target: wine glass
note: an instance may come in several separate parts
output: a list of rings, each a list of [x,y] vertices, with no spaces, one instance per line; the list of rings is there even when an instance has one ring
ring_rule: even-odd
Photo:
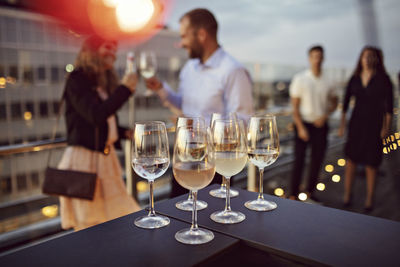
[[[148,79],[154,76],[156,72],[157,68],[157,62],[155,54],[153,51],[143,51],[140,53],[139,60],[139,66],[140,74],[146,79]]]
[[[209,193],[211,196],[219,198],[225,198],[226,196],[226,181],[224,175],[222,178],[222,182],[220,188],[211,190]],[[210,127],[212,127],[214,121],[218,119],[230,119],[235,121],[239,121],[238,120],[236,113],[232,112],[225,116],[220,113],[212,113],[210,124]],[[230,198],[235,197],[239,195],[239,193],[237,190],[230,188]]]
[[[218,211],[211,214],[210,218],[214,221],[219,223],[228,224],[238,223],[244,220],[245,216],[243,213],[231,210],[230,201],[230,178],[242,171],[247,162],[247,154],[246,139],[243,133],[240,129],[238,122],[233,120],[215,120],[211,131],[213,146],[214,146],[216,161],[216,171],[225,177],[226,181],[226,200],[225,209],[222,211]]]
[[[260,175],[259,182],[259,194],[257,200],[247,201],[244,205],[249,209],[257,211],[267,211],[275,209],[278,206],[275,202],[264,200],[263,191],[263,176],[264,168],[274,163],[278,157],[279,153],[279,139],[275,116],[271,115],[259,116],[251,117],[248,129],[248,155],[250,162],[251,162],[258,167]]]
[[[186,126],[198,128],[199,127],[205,128],[205,122],[203,118],[199,117],[178,117],[176,124],[176,132],[179,127]],[[191,189],[189,193],[188,199],[180,201],[175,204],[176,208],[186,211],[192,211],[193,209],[193,194]],[[196,204],[197,208],[197,210],[201,210],[206,209],[208,205],[207,202],[201,200],[197,200]],[[176,137],[178,136],[177,134]]]
[[[148,215],[137,218],[134,223],[138,227],[149,229],[159,228],[168,225],[171,221],[166,217],[157,215],[154,210],[154,201],[153,194],[154,180],[164,174],[168,168],[170,161],[168,140],[166,127],[164,122],[154,121],[140,123],[142,122],[135,123],[134,133],[132,147],[132,166],[135,172],[141,177],[148,180],[150,188],[149,207],[149,211]]]
[[[215,173],[215,154],[211,143],[209,139],[209,135],[206,128],[202,127],[187,127],[183,126],[178,128],[174,146],[173,163],[173,171],[176,181],[183,187],[193,191],[193,197],[192,224],[190,228],[185,229],[178,231],[175,235],[176,240],[185,244],[202,244],[210,241],[214,238],[214,234],[210,231],[205,229],[199,228],[197,224],[197,191],[209,185],[213,178]],[[196,149],[193,149],[192,144],[197,143]]]
[[[157,62],[155,53],[152,51],[142,51],[139,56],[138,66],[141,75],[144,79],[148,79],[154,76],[155,76],[157,69]],[[146,89],[145,95],[151,95],[152,91],[148,89]]]

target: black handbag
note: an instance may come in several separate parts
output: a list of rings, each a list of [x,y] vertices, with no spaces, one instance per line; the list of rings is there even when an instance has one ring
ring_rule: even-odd
[[[96,172],[92,173],[72,170],[65,170],[49,167],[51,151],[50,149],[47,162],[47,167],[45,173],[45,177],[44,181],[42,185],[42,192],[45,194],[85,199],[89,200],[93,200],[96,185],[97,175],[98,161],[96,161]],[[56,135],[57,127],[61,113],[61,109],[63,101],[63,97],[60,102],[59,111],[55,127],[54,127],[52,140],[54,140]],[[98,128],[96,128],[95,136],[96,138],[96,151],[98,144]]]
[[[76,198],[80,198],[89,200],[93,200],[97,177],[97,173],[91,173],[78,171],[68,170],[64,170],[48,167],[47,166],[45,173],[45,177],[42,188],[42,192],[45,194],[54,195],[64,196]]]

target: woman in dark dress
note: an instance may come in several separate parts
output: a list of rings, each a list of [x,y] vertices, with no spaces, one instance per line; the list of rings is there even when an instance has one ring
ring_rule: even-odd
[[[347,141],[345,147],[345,154],[347,158],[345,174],[345,189],[343,201],[345,206],[349,205],[351,200],[352,186],[354,179],[357,164],[365,164],[367,183],[367,193],[365,203],[365,209],[369,212],[372,208],[377,170],[382,160],[383,149],[382,138],[386,137],[389,133],[393,109],[393,97],[392,84],[389,77],[386,73],[383,63],[383,56],[381,50],[377,48],[367,46],[361,52],[356,69],[347,86],[343,106],[341,125],[339,131],[339,136],[343,136],[346,125],[346,113],[348,110],[350,99],[355,97],[355,104],[348,127]]]

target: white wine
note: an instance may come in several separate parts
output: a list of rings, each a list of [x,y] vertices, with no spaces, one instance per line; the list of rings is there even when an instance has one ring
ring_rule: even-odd
[[[155,69],[153,68],[148,68],[144,69],[141,69],[140,72],[142,76],[146,79],[148,79],[154,76],[155,74]]]
[[[274,163],[278,157],[279,153],[277,150],[269,150],[269,151],[261,149],[257,149],[248,153],[249,160],[255,165],[259,168],[264,168]]]
[[[226,177],[230,177],[237,174],[241,171],[242,171],[244,167],[247,162],[247,154],[245,153],[231,152],[216,152],[216,172]]]
[[[141,177],[148,180],[153,180],[161,176],[165,173],[168,168],[169,164],[169,159],[167,158],[155,158],[151,157],[153,158],[143,158],[133,159],[132,162],[132,166],[135,172]]]
[[[173,165],[173,171],[176,181],[183,187],[189,190],[193,190],[195,191],[203,188],[210,184],[215,174],[215,165],[203,162],[179,162]]]

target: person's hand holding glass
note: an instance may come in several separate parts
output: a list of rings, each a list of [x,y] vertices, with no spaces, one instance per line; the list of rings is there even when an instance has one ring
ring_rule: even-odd
[[[246,139],[243,132],[239,127],[244,124],[237,121],[231,120],[215,120],[211,132],[213,145],[215,150],[216,158],[216,171],[225,177],[226,181],[226,200],[225,209],[222,211],[218,211],[211,214],[211,219],[216,222],[226,224],[238,223],[244,220],[245,216],[243,213],[231,210],[230,201],[230,178],[242,171],[247,161],[247,156]]]
[[[197,222],[197,191],[209,185],[213,178],[215,173],[215,154],[209,139],[209,135],[206,128],[202,127],[187,127],[183,126],[178,128],[176,135],[173,158],[173,171],[176,181],[183,187],[193,192],[193,199],[192,224],[190,228],[178,231],[175,236],[176,240],[185,244],[202,244],[211,241],[214,237],[213,232],[198,227]],[[192,145],[194,143],[198,144],[194,150]]]
[[[178,117],[176,124],[176,134],[178,129],[178,128],[184,126],[198,128],[204,128],[205,126],[205,122],[203,118],[199,117]],[[176,208],[181,209],[179,210],[192,211],[193,209],[193,193],[190,189],[188,199],[180,201],[175,204]],[[197,210],[201,210],[207,208],[208,204],[204,201],[201,200],[197,200],[196,204],[197,208]],[[197,146],[198,148],[199,146],[201,150],[201,145],[200,145],[196,143],[191,143],[190,146],[192,146],[195,150]],[[175,137],[178,137],[177,133]]]
[[[224,176],[222,178],[222,182],[220,188],[211,190],[209,193],[211,196],[219,198],[226,198],[226,180]],[[210,124],[210,128],[211,127],[213,126],[213,122],[218,119],[226,119],[233,120],[237,122],[238,120],[236,113],[232,112],[225,116],[220,113],[212,113]],[[239,195],[239,193],[237,190],[230,188],[230,197],[235,197]]]
[[[267,211],[275,209],[277,206],[275,202],[265,200],[263,194],[263,176],[264,168],[274,163],[278,157],[279,153],[279,138],[275,116],[271,115],[259,116],[251,117],[248,128],[248,141],[247,145],[248,149],[248,156],[251,163],[258,167],[260,175],[259,182],[259,194],[257,200],[247,201],[244,205],[249,209],[257,211]]]
[[[149,121],[151,122],[135,123],[132,147],[132,166],[135,172],[141,177],[148,180],[150,187],[149,210],[148,215],[137,218],[134,223],[138,227],[149,229],[158,228],[168,225],[171,221],[166,217],[155,214],[154,207],[154,201],[153,194],[154,180],[164,174],[168,168],[170,161],[167,131],[164,123],[156,121]]]

